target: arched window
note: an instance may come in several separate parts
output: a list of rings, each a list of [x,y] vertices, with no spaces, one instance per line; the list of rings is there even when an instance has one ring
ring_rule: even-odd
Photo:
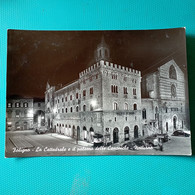
[[[70,111],[71,112],[73,112],[73,108],[71,106]]]
[[[83,105],[83,111],[86,111],[86,105]]]
[[[76,107],[76,112],[80,111],[79,110],[79,107],[77,105]]]
[[[115,101],[113,105],[113,110],[118,110],[118,105]]]
[[[28,107],[28,103],[26,101],[24,104],[23,102],[23,107]]]
[[[142,111],[142,118],[145,119],[146,119],[146,111],[145,107]]]
[[[175,68],[173,65],[171,65],[169,71],[169,78],[173,79],[177,79],[177,76]]]
[[[174,84],[172,84],[171,87],[171,93],[172,97],[176,97],[176,88]]]
[[[133,109],[136,110],[137,110],[137,106],[136,102],[133,106]]]
[[[124,110],[128,110],[128,104],[126,102],[124,105]]]

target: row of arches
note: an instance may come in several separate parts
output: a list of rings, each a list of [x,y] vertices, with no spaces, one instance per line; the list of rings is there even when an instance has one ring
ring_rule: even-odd
[[[118,143],[119,141],[119,130],[116,126],[116,128],[114,128],[113,133],[113,143]],[[124,141],[126,141],[130,139],[130,130],[128,126],[127,125],[124,129],[124,133],[123,131],[124,135]],[[135,125],[134,128],[134,137],[135,139],[139,137],[138,129],[139,131],[139,129],[137,125]]]
[[[63,134],[66,136],[74,138],[78,140],[82,139],[83,140],[93,143],[94,139],[94,137],[93,137],[95,133],[93,127],[90,127],[88,131],[86,127],[87,126],[83,126],[82,131],[81,133],[81,130],[79,126],[71,125],[73,126],[69,125],[59,124],[57,122],[56,129],[57,133]],[[118,143],[119,141],[119,136],[120,132],[118,128],[116,126],[113,130],[112,137],[113,143]],[[130,140],[130,129],[127,125],[124,129],[123,133],[124,135],[124,141]],[[138,129],[139,129],[137,125],[135,125],[134,128],[134,137],[135,139],[139,137]]]

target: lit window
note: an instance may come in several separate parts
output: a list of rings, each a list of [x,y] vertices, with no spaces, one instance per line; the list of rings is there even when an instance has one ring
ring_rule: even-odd
[[[28,103],[25,102],[23,105],[23,107],[27,108],[28,107]]]
[[[7,107],[10,108],[12,107],[12,103],[7,103]]]
[[[128,110],[128,104],[126,102],[124,105],[124,110]]]
[[[113,105],[113,110],[118,110],[118,105],[115,101]]]
[[[16,108],[20,107],[20,103],[18,102],[16,102],[15,105],[15,107],[18,107]]]

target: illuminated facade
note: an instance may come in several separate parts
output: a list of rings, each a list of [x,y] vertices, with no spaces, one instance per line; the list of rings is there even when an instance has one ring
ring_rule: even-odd
[[[85,140],[89,142],[93,142],[93,135],[97,133],[103,135],[105,143],[120,143],[129,140],[134,139],[155,133],[169,133],[178,128],[184,128],[186,115],[185,110],[185,79],[182,71],[173,60],[159,67],[156,71],[141,78],[141,72],[133,69],[116,64],[110,63],[110,53],[108,45],[102,40],[95,51],[95,59],[96,63],[79,74],[79,79],[65,86],[51,86],[47,83],[45,94],[45,121],[47,126],[56,132],[80,140]],[[180,114],[177,109],[183,110]]]
[[[37,125],[38,125],[38,117],[39,119],[41,114],[41,117],[40,126],[42,121],[44,121],[45,106],[45,102],[44,102],[40,100],[35,100],[32,98],[8,98],[7,100],[6,119],[6,130],[12,130],[10,131],[19,130],[26,130],[35,128],[33,127]]]

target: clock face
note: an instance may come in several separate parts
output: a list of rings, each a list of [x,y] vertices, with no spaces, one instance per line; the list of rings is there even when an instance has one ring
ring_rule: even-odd
[[[176,97],[176,89],[175,85],[172,85],[171,88],[171,95],[174,97]]]

